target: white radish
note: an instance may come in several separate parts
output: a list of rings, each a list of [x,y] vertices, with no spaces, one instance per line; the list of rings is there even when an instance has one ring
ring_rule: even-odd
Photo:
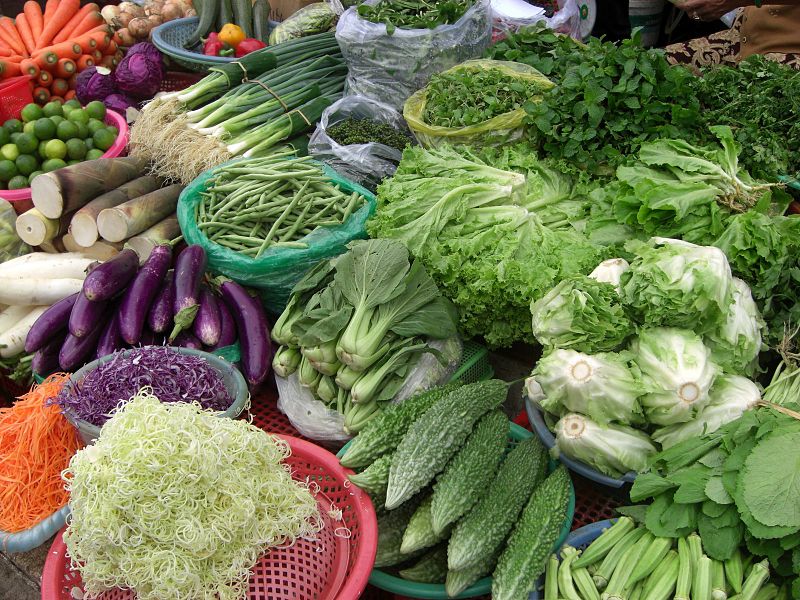
[[[18,323],[0,335],[0,357],[7,358],[15,356],[23,352],[26,338],[31,328],[36,321],[50,306],[39,306],[31,309],[28,307],[29,311]]]
[[[24,305],[18,305],[14,306],[9,306],[0,313],[0,335],[16,324],[21,319],[32,310],[33,307]]]
[[[81,279],[85,278],[87,269],[96,260],[82,254],[74,253],[51,254],[39,252],[29,254],[0,264],[0,278],[72,278]]]
[[[71,278],[52,279],[16,278],[10,278],[0,277],[0,303],[15,305],[27,304],[32,305],[50,305],[81,290],[83,285],[83,279]]]

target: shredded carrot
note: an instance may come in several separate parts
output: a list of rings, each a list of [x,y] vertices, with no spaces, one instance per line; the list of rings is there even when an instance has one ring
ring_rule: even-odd
[[[57,405],[48,406],[47,402],[58,394],[69,376],[65,374],[53,374],[40,385],[36,385],[10,408],[0,408],[0,482],[0,531],[17,532],[30,528],[66,505],[68,501],[68,495],[61,478],[61,472],[68,467],[71,458],[82,445],[74,428],[61,413]]]

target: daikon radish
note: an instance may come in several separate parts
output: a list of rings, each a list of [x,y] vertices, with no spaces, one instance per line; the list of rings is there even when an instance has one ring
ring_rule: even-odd
[[[0,278],[70,278],[83,279],[88,268],[95,260],[79,253],[66,253],[55,255],[39,252],[34,252],[0,264]]]
[[[92,199],[136,178],[140,177],[146,166],[145,160],[130,157],[91,160],[45,173],[35,178],[31,185],[32,200],[35,207],[46,217],[55,219],[66,213],[79,209]]]
[[[18,305],[16,306],[9,306],[0,313],[0,334],[1,334],[12,327],[30,312],[34,307],[30,306]]]
[[[83,279],[72,278],[54,279],[24,278],[0,278],[0,303],[15,305],[29,304],[34,305],[50,305],[82,289]]]
[[[0,357],[7,358],[16,356],[24,351],[24,344],[28,333],[35,322],[50,306],[39,306],[37,307],[28,307],[28,313],[13,326],[0,334]]]
[[[97,221],[98,231],[103,239],[113,242],[120,242],[144,231],[175,212],[179,196],[183,188],[183,185],[175,184],[128,201],[116,207],[107,209],[100,212]]]
[[[142,263],[149,257],[151,252],[156,246],[170,242],[181,235],[179,224],[175,214],[163,220],[136,236],[132,237],[127,241],[126,246],[134,250]]]
[[[69,229],[69,232],[77,245],[89,248],[98,241],[99,235],[96,222],[98,215],[102,210],[115,207],[134,198],[150,193],[160,188],[163,183],[161,179],[150,175],[140,177],[124,184],[115,189],[105,193],[90,201],[73,215]]]
[[[121,243],[113,243],[102,240],[95,243],[88,247],[84,247],[78,244],[74,239],[72,235],[68,233],[62,238],[66,249],[70,251],[81,252],[94,259],[102,261],[106,261],[119,253],[123,246]]]

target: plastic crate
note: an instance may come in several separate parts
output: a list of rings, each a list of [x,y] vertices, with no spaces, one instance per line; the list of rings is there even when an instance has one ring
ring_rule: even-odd
[[[30,83],[30,77],[23,75],[9,78],[0,82],[0,125],[9,119],[18,118],[22,109],[28,104],[33,103],[33,98]]]

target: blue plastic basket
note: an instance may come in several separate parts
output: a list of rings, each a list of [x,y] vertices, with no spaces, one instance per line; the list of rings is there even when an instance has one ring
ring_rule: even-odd
[[[559,548],[559,561],[560,559],[560,551],[563,547],[568,546],[581,550],[585,549],[607,529],[611,527],[616,521],[616,519],[610,519],[587,525],[576,530],[570,534]],[[541,600],[544,583],[544,579],[540,578],[535,589],[529,596],[528,600]]]
[[[199,22],[199,17],[195,16],[173,20],[162,24],[152,30],[152,42],[160,51],[168,56],[177,63],[188,69],[201,72],[207,71],[212,67],[227,64],[239,59],[235,57],[226,57],[210,56],[202,54],[202,46],[200,42],[190,49],[186,49],[184,45],[194,32]],[[276,26],[278,22],[270,21],[270,30]]]
[[[636,472],[632,471],[619,478],[614,478],[601,473],[595,469],[584,463],[570,458],[562,454],[558,459],[571,470],[588,479],[607,487],[620,488],[634,481],[636,477]],[[525,401],[526,411],[533,430],[545,446],[550,450],[556,445],[556,439],[545,423],[544,416],[540,408],[526,396]]]
[[[68,505],[61,509],[34,526],[26,530],[15,533],[9,533],[0,531],[0,550],[5,552],[16,553],[27,552],[43,544],[59,531],[63,527],[70,512]]]

